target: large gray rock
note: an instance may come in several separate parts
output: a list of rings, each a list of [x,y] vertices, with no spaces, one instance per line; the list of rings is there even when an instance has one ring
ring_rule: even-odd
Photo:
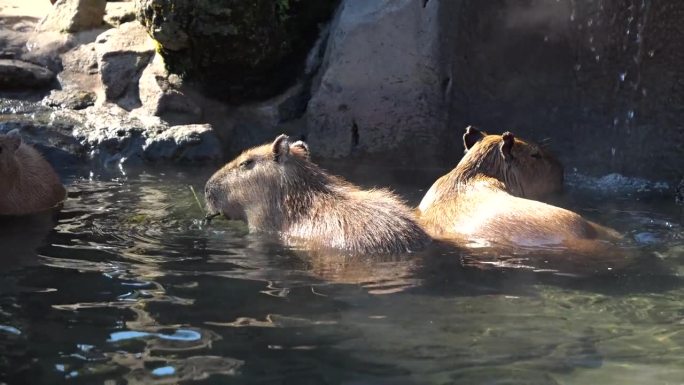
[[[51,84],[55,78],[55,74],[48,69],[28,62],[18,60],[6,59],[0,59],[0,88],[15,89],[21,89],[45,87]]]
[[[291,1],[253,0],[249,1],[227,0],[137,0],[138,18],[157,42],[167,65],[172,73],[182,74],[194,81],[198,81],[210,96],[237,104],[272,97],[296,82],[309,49],[318,36],[320,23],[327,21],[339,0]]]
[[[149,65],[143,70],[138,84],[139,96],[142,105],[141,110],[150,115],[157,116],[168,121],[188,121],[197,122],[201,117],[202,111],[198,104],[190,97],[185,92],[183,84],[179,76],[170,74],[165,68],[162,57],[157,54]]]
[[[379,156],[387,160],[397,160],[403,163],[436,162],[446,126],[445,90],[452,84],[442,72],[440,29],[448,27],[440,22],[437,4],[428,3],[428,7],[423,7],[420,1],[402,0],[383,2],[356,0],[347,0],[342,3],[332,24],[328,44],[318,85],[314,88],[307,110],[308,132],[307,138],[316,154],[325,157],[345,157],[355,154]]]
[[[118,26],[124,23],[135,21],[136,18],[135,13],[135,5],[132,1],[130,2],[113,2],[109,1],[111,2],[107,2],[106,8],[106,12],[104,16],[104,21],[110,25],[114,26]]]
[[[147,133],[165,130],[163,122],[150,119],[144,121],[131,115],[125,110],[115,105],[109,103],[89,108],[83,111],[83,122],[74,128],[73,134],[88,150],[89,156],[95,163],[107,167],[141,165],[144,161],[142,147],[145,142]]]
[[[5,107],[0,113],[0,134],[16,129],[20,130],[25,140],[40,149],[52,163],[58,166],[74,166],[80,164],[89,164],[94,167],[123,167],[138,166],[150,163],[194,163],[216,163],[222,159],[222,149],[211,125],[170,126],[157,117],[133,115],[115,104],[108,103],[79,110],[61,109],[52,109],[44,104],[30,103],[2,103],[6,101],[0,98],[0,106]]]
[[[97,60],[106,101],[115,101],[124,97],[124,100],[118,104],[129,110],[140,105],[138,94],[138,81],[144,69],[155,54],[154,44],[143,27],[137,22],[124,23],[118,28],[108,30],[97,37],[96,42]]]
[[[73,134],[88,151],[91,159],[97,163],[107,167],[120,166],[134,166],[149,162],[184,163],[202,163],[215,162],[221,159],[221,147],[210,125],[170,126],[157,117],[151,116],[135,116],[114,104],[105,104],[85,109],[82,114],[84,118],[82,123],[74,128]]]
[[[174,126],[167,129],[160,133],[156,133],[148,137],[143,147],[143,149],[146,159],[153,161],[180,161],[186,163],[203,163],[220,161],[222,158],[221,146],[210,125],[205,124],[203,125],[192,125]]]
[[[43,100],[48,106],[66,108],[75,110],[79,110],[94,105],[96,98],[96,94],[93,92],[75,89],[69,89],[65,90],[52,90],[50,94]]]
[[[106,4],[106,0],[59,0],[54,4],[50,13],[37,26],[37,30],[44,31],[69,32],[71,33],[89,29],[96,28],[102,25]]]

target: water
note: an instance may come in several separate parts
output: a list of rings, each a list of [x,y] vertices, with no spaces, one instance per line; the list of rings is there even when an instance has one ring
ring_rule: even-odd
[[[603,223],[613,225],[627,235],[629,253],[636,256],[628,266],[584,265],[585,269],[541,259],[548,269],[531,268],[524,255],[504,256],[509,264],[473,263],[469,251],[428,249],[425,253],[398,258],[328,259],[285,248],[267,236],[248,234],[243,224],[219,220],[206,227],[188,184],[200,192],[211,170],[184,169],[119,175],[66,173],[70,198],[55,219],[43,217],[1,224],[0,241],[4,259],[0,271],[0,382],[11,384],[173,384],[177,382],[203,384],[448,384],[681,384],[684,379],[684,246],[679,207],[650,193],[595,192],[574,188],[563,203]],[[339,172],[365,184],[394,182],[394,187],[415,202],[421,194],[415,185],[428,185],[434,170],[421,177],[405,170],[358,169]]]

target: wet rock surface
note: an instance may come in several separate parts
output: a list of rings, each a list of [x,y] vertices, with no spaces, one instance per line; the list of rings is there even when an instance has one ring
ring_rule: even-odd
[[[222,159],[222,154],[221,147],[210,125],[184,125],[182,126],[173,126],[155,135],[148,137],[143,147],[144,154],[147,159],[155,161],[178,161],[194,163],[215,162]]]
[[[146,162],[159,162],[163,161],[177,163],[219,162],[222,157],[220,145],[210,125],[184,126],[170,126],[157,117],[132,115],[125,110],[111,105],[102,105],[85,110],[81,117],[81,124],[74,128],[73,134],[88,151],[90,159],[107,167],[140,165]]]
[[[20,60],[8,59],[0,59],[0,88],[13,89],[40,88],[49,86],[55,80],[55,74],[48,69],[38,65]]]
[[[90,107],[78,111],[48,108],[37,103],[22,103],[3,113],[0,123],[0,133],[5,133],[17,128],[24,138],[42,151],[50,161],[54,161],[57,165],[89,163],[97,167],[114,167],[139,166],[145,163],[173,163],[180,164],[217,163],[222,160],[222,148],[211,126],[207,125],[193,125],[171,126],[157,117],[147,116],[135,116],[115,105],[102,105]]]
[[[58,107],[76,110],[79,110],[94,105],[97,97],[96,97],[95,93],[81,90],[53,90],[45,99],[46,104],[51,107]]]
[[[0,104],[6,107],[0,113],[0,133],[6,133],[17,128],[25,141],[35,146],[46,157],[49,162],[57,167],[63,167],[81,164],[87,161],[87,156],[85,148],[72,134],[74,125],[79,124],[79,120],[66,113],[53,113],[53,110],[38,103],[20,102],[9,101],[0,99]]]
[[[457,28],[450,53],[449,68],[453,86],[448,94],[450,121],[456,128],[474,124],[493,131],[510,130],[532,139],[550,138],[553,149],[570,169],[596,174],[615,172],[657,180],[664,179],[672,184],[681,177],[684,166],[684,131],[682,110],[675,107],[684,97],[681,62],[684,45],[684,30],[680,22],[684,12],[684,2],[640,2],[602,1],[550,2],[536,0],[522,4],[516,1],[462,2],[458,5],[431,1],[426,6],[446,6],[444,17],[451,15]]]

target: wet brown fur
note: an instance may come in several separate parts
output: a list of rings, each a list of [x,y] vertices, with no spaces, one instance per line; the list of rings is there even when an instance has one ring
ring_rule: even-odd
[[[287,137],[280,136],[273,144],[267,144],[247,150],[212,176],[205,189],[209,213],[221,213],[228,218],[245,220],[251,231],[277,232],[286,243],[314,249],[336,249],[355,254],[392,254],[421,249],[429,242],[429,237],[416,222],[413,212],[393,193],[384,189],[363,190],[340,178],[329,174],[308,159],[308,147],[300,142],[290,144]]]
[[[466,154],[452,171],[437,180],[423,199],[418,209],[423,224],[430,235],[436,238],[456,238],[464,242],[479,242],[535,247],[540,246],[571,246],[583,240],[601,238],[615,239],[618,235],[613,231],[586,220],[576,213],[535,200],[562,188],[562,168],[555,158],[537,145],[512,136],[508,133],[503,136],[481,134],[477,140],[471,142]],[[510,146],[505,150],[505,138],[510,141]],[[465,135],[478,132],[469,128]]]
[[[7,135],[0,135],[0,215],[24,215],[48,210],[57,206],[65,199],[66,191],[59,178],[49,163],[43,158],[39,152],[29,145],[22,142],[18,134],[11,133]]]

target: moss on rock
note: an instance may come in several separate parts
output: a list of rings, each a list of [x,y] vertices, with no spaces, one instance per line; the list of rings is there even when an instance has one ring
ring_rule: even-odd
[[[302,70],[307,53],[319,34],[319,24],[328,20],[336,7],[338,0],[146,0],[137,0],[137,17],[160,46],[159,51],[164,58],[169,71],[200,82],[211,96],[234,103],[266,98],[274,95],[291,85]]]

